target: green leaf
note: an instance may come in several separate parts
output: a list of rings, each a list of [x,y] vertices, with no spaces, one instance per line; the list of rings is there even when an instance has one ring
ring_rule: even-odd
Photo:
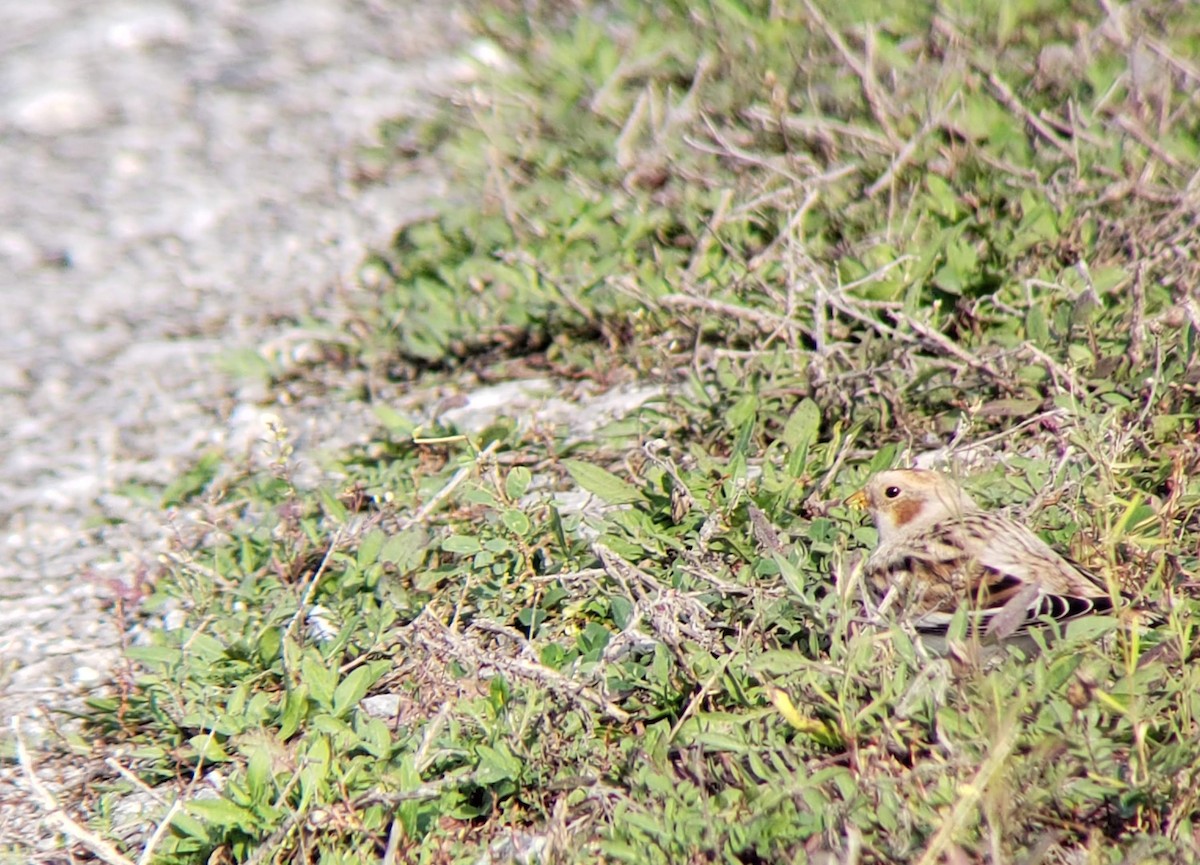
[[[521,610],[518,614],[517,619],[524,631],[531,631],[536,629],[547,620],[548,615],[544,610],[528,607]]]
[[[871,460],[868,466],[868,470],[872,474],[892,468],[894,464],[897,447],[894,443],[888,443],[878,450]]]
[[[271,769],[272,762],[271,755],[267,747],[261,745],[251,753],[247,761],[246,774],[246,783],[252,799],[255,803],[264,804],[269,804],[273,791],[273,781]]]
[[[311,650],[306,650],[301,661],[300,669],[302,682],[306,684],[313,699],[320,705],[326,708],[331,708],[335,690],[338,684],[336,670],[330,668],[327,661],[316,652]]]
[[[591,493],[609,504],[625,504],[644,501],[644,496],[637,488],[607,470],[593,464],[575,460],[562,461],[577,484],[586,491]]]
[[[282,635],[280,629],[276,627],[268,627],[261,633],[256,647],[260,663],[264,666],[269,666],[273,664],[280,658],[282,646]]]
[[[1096,615],[1082,617],[1070,622],[1065,629],[1065,639],[1075,642],[1086,643],[1096,642],[1099,638],[1116,630],[1120,626],[1117,617]]]
[[[286,694],[279,722],[280,726],[279,734],[280,740],[286,740],[292,737],[299,729],[301,724],[307,717],[310,704],[308,687],[302,683],[291,688]]]
[[[215,736],[207,733],[201,733],[189,738],[188,742],[200,758],[207,763],[216,763],[229,762],[233,759],[225,750]]]
[[[383,531],[377,529],[369,532],[362,538],[357,552],[356,559],[359,568],[364,569],[375,563],[378,559],[387,537]]]
[[[381,760],[387,759],[391,752],[392,741],[388,725],[378,718],[372,718],[360,713],[359,718],[360,722],[356,723],[356,729],[363,747],[374,757]]]
[[[1046,674],[1046,690],[1052,692],[1057,691],[1074,673],[1082,663],[1084,656],[1080,653],[1072,653],[1072,654],[1056,657]]]
[[[416,424],[412,419],[393,408],[381,402],[374,401],[370,404],[375,415],[394,438],[398,439],[410,437],[416,428]]]
[[[335,716],[342,717],[358,704],[382,671],[376,666],[368,664],[354,669],[338,684],[332,699],[332,709]]]
[[[507,509],[501,513],[501,520],[509,530],[520,537],[525,537],[530,533],[531,527],[530,521],[526,515],[520,511],[515,509]]]
[[[783,555],[776,553],[772,556],[778,567],[780,574],[786,584],[793,594],[801,597],[805,596],[806,584],[804,571],[791,562],[788,558]]]
[[[240,716],[244,714],[250,686],[249,681],[243,680],[237,684],[229,695],[228,699],[225,706],[225,714],[236,716]]]
[[[199,633],[191,635],[188,642],[187,649],[190,660],[211,664],[215,664],[227,658],[227,653],[225,645],[209,634]]]
[[[340,501],[336,494],[327,489],[323,488],[318,491],[318,495],[324,507],[326,513],[336,524],[344,524],[349,517],[349,512],[345,505]]]
[[[728,411],[726,417],[727,422],[730,427],[736,429],[741,429],[743,425],[753,421],[756,416],[759,403],[756,395],[752,393],[746,393],[738,399]]]
[[[346,748],[359,746],[358,737],[348,722],[330,714],[318,713],[311,718],[309,733],[314,731],[327,734],[332,742],[336,743],[336,749],[343,753]]]
[[[1026,313],[1025,329],[1027,338],[1040,347],[1046,347],[1050,342],[1051,336],[1045,312],[1039,305],[1033,304]]]
[[[505,493],[511,501],[516,501],[524,495],[532,480],[531,472],[525,466],[517,466],[510,470],[505,480]]]
[[[162,507],[170,507],[183,503],[193,498],[207,488],[216,475],[221,463],[222,457],[220,452],[213,450],[202,455],[193,467],[164,490],[162,497]]]
[[[428,536],[424,529],[416,527],[405,530],[389,538],[379,552],[378,559],[383,562],[393,564],[402,572],[407,572],[419,566],[425,557],[429,542]]]
[[[609,600],[610,614],[614,623],[619,628],[623,629],[627,627],[632,618],[634,609],[633,603],[623,596],[619,595],[613,595]]]
[[[934,174],[927,174],[924,179],[929,199],[933,209],[949,221],[956,221],[962,216],[961,209],[955,190],[945,180]]]
[[[476,746],[476,755],[478,759],[478,765],[475,775],[476,782],[484,787],[501,781],[517,779],[521,773],[522,765],[503,744],[496,748],[481,744]]]
[[[131,646],[125,652],[125,656],[130,660],[136,661],[149,667],[167,668],[179,664],[182,656],[182,651],[178,648],[167,646]]]
[[[205,842],[210,842],[209,833],[203,822],[184,810],[177,810],[171,818],[171,827],[177,830],[182,834],[187,835]]]
[[[187,804],[188,811],[209,825],[219,827],[223,830],[231,830],[252,831],[257,827],[258,821],[252,812],[237,805],[228,799],[216,798],[212,799],[194,799]]]
[[[329,773],[332,749],[327,737],[322,735],[312,735],[300,758],[300,768],[297,774],[301,791],[301,796],[298,810],[304,811],[314,799],[320,801],[327,796],[330,782]]]
[[[812,660],[793,650],[769,650],[756,657],[750,667],[754,671],[767,673],[772,676],[779,676],[789,674],[812,667]]]
[[[790,448],[795,450],[807,447],[816,441],[821,420],[819,406],[812,400],[806,397],[796,405],[784,427],[782,438],[785,444]]]
[[[479,552],[482,548],[479,538],[471,536],[461,535],[453,535],[443,540],[441,545],[442,549],[446,551],[462,555],[470,555]]]
[[[945,262],[934,275],[933,282],[944,291],[955,294],[961,294],[977,279],[979,267],[978,254],[973,244],[966,241],[956,239],[944,248]]]
[[[398,811],[405,832],[411,837],[417,837],[420,833],[420,822],[423,810],[419,801],[415,800],[409,800],[400,803]],[[421,777],[415,766],[415,758],[410,754],[405,754],[395,774],[401,791],[409,791],[417,789],[422,783]]]

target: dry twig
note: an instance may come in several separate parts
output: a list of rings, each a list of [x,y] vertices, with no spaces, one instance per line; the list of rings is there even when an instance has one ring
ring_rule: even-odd
[[[811,339],[812,335],[809,330],[797,321],[773,314],[707,298],[690,296],[686,294],[677,293],[661,298],[659,302],[665,307],[675,309],[683,308],[700,309],[733,318],[748,321],[768,332],[785,331],[799,333]]]
[[[919,131],[908,140],[892,160],[887,169],[876,181],[869,186],[865,192],[866,198],[873,198],[882,190],[889,187],[897,174],[910,162],[918,147],[928,136],[930,132],[941,127],[945,121],[945,117],[950,107],[958,98],[958,94],[954,93],[934,116],[926,120]]]
[[[1078,399],[1086,397],[1088,393],[1087,389],[1078,379],[1074,373],[1031,343],[1027,343],[1022,348],[1022,352],[1033,360],[1045,366],[1054,378],[1056,386],[1064,387],[1074,397]]]
[[[16,742],[17,758],[33,797],[45,812],[45,820],[68,837],[87,848],[100,859],[110,865],[136,865],[133,861],[126,857],[110,843],[71,818],[37,776],[20,727],[20,718],[12,717],[11,724]]]
[[[890,115],[894,110],[880,88],[871,63],[858,56],[846,43],[837,29],[832,26],[811,0],[804,0],[806,11],[858,78],[864,98],[876,120],[886,133],[890,145],[894,148],[898,136],[891,122]]]
[[[1043,138],[1067,157],[1072,163],[1077,164],[1077,155],[1068,143],[1064,141],[1040,118],[1024,105],[1007,84],[994,72],[982,69],[976,66],[986,79],[995,96],[1008,110],[1017,115]]]
[[[928,325],[913,318],[902,312],[897,311],[892,315],[913,330],[932,348],[955,358],[993,379],[1005,392],[1014,392],[1015,388],[1006,376],[990,364],[980,359]]]
[[[588,703],[600,709],[604,716],[621,723],[627,723],[631,718],[630,714],[588,687],[550,668],[537,663],[518,658],[507,658],[486,651],[475,641],[461,636],[437,621],[438,636],[434,637],[424,629],[416,629],[417,638],[433,651],[449,650],[455,658],[480,667],[491,667],[507,675],[522,679],[535,681],[554,691],[573,699]],[[436,622],[432,617],[427,617],[427,621]]]

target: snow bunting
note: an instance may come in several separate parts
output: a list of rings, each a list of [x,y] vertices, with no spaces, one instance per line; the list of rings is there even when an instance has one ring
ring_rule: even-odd
[[[1037,647],[1028,633],[1047,617],[1062,624],[1085,615],[1110,613],[1114,602],[1102,581],[1080,565],[1059,554],[1022,524],[999,514],[983,511],[969,495],[943,474],[925,470],[891,470],[875,475],[863,490],[847,498],[847,504],[868,509],[878,530],[878,544],[865,563],[865,572],[871,586],[884,600],[882,608],[899,599],[903,605],[903,617],[910,622],[929,650],[942,655],[947,649],[945,637],[953,615],[961,606],[966,608],[969,637],[987,643],[1006,640],[1030,649]]]

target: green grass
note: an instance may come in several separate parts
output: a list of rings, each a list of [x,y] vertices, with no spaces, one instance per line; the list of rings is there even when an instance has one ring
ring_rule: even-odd
[[[460,199],[436,218],[406,228],[366,265],[379,301],[361,310],[355,338],[301,374],[333,399],[375,399],[381,424],[368,445],[330,459],[339,482],[310,492],[291,483],[286,448],[270,472],[221,472],[208,460],[165,495],[209,508],[213,532],[196,548],[180,549],[141,612],[173,621],[127,652],[128,674],[108,698],[93,700],[79,752],[97,760],[115,753],[142,782],[184,802],[154,844],[154,862],[477,862],[490,845],[535,841],[543,862],[1176,862],[1198,857],[1200,677],[1193,665],[1197,510],[1197,283],[1200,11],[1164,0],[1123,7],[1057,2],[903,4],[706,2],[497,5],[475,11],[477,28],[512,62],[432,123],[389,130],[396,142],[422,141],[451,172]],[[1138,637],[1107,621],[1073,630],[1041,657],[951,672],[925,664],[902,631],[862,625],[854,559],[875,537],[840,501],[874,472],[942,446],[978,498],[1027,516],[1045,535],[1161,611],[1166,624]],[[603,389],[629,380],[661,383],[665,395],[581,441],[565,427],[502,417],[478,435],[430,425],[420,410],[396,408],[399,391],[535,374]],[[110,773],[88,817],[97,833],[133,782]],[[345,368],[365,370],[366,392],[338,390]],[[201,799],[196,781],[217,770],[221,794]],[[604,505],[579,509],[569,494],[582,489]]]

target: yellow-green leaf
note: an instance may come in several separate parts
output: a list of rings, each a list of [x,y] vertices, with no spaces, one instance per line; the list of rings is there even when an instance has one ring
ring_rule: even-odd
[[[636,487],[612,473],[598,466],[577,460],[565,460],[564,464],[574,480],[581,487],[609,504],[625,504],[644,500],[643,495]]]

